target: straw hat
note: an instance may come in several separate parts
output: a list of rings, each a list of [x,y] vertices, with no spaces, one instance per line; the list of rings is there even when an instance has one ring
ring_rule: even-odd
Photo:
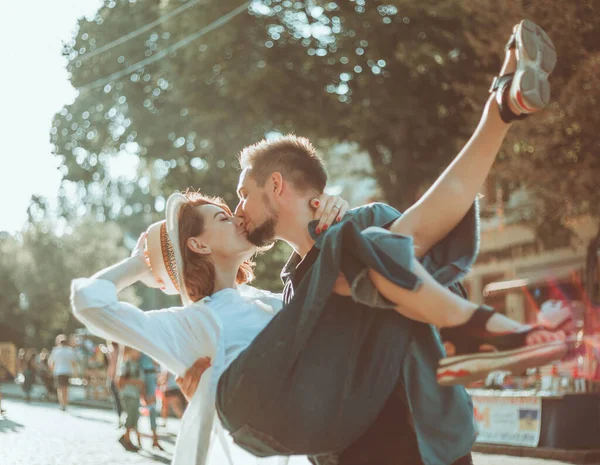
[[[183,263],[179,240],[179,211],[181,207],[187,200],[182,194],[176,193],[170,196],[167,202],[166,213],[166,219],[152,224],[147,230],[145,249],[145,258],[156,281],[164,283],[161,288],[165,293],[171,295],[180,294],[184,305],[193,304],[185,288],[183,277]]]

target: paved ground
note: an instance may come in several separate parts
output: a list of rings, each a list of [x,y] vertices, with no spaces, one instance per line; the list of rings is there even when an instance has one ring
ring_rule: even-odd
[[[116,442],[121,433],[117,428],[116,415],[110,411],[79,407],[71,407],[65,412],[60,411],[56,404],[35,402],[27,404],[20,400],[4,399],[1,404],[7,412],[6,418],[0,417],[0,465],[152,465],[170,462],[175,444],[175,436],[180,422],[170,418],[166,427],[159,428],[160,438],[166,452],[151,451],[151,438],[142,437],[143,450],[138,453],[127,452]],[[558,465],[565,462],[491,455],[475,454],[475,465]],[[272,459],[259,461],[238,450],[234,455],[235,465],[278,464],[277,460]],[[210,465],[228,465],[220,449],[215,447],[211,454]],[[148,419],[142,417],[140,427],[142,433],[149,433]],[[308,461],[301,458],[293,458],[292,465],[307,465]]]

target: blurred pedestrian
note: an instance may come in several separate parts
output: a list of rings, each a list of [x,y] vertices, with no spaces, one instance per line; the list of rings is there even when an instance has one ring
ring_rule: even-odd
[[[22,389],[25,395],[26,402],[30,402],[31,398],[31,392],[35,381],[36,373],[36,351],[33,349],[29,349],[25,354],[23,364],[23,380]]]
[[[68,344],[67,337],[63,334],[59,334],[56,338],[56,344],[51,353],[49,359],[49,365],[53,373],[55,379],[60,407],[64,412],[68,405],[68,394],[69,380],[72,376],[77,366],[77,360],[74,350]]]
[[[144,401],[148,409],[149,416],[153,440],[153,445],[152,447],[162,451],[163,449],[160,445],[158,440],[157,427],[156,395],[157,385],[157,366],[153,359],[142,352],[140,359],[140,365],[142,369],[142,375],[145,385],[145,390]]]
[[[176,381],[175,375],[163,367],[160,377],[161,390],[163,391],[163,402],[161,412],[165,427],[167,419],[171,409],[177,418],[181,419],[187,405],[187,402]]]
[[[82,382],[82,384],[86,390],[86,398],[88,395],[88,359],[89,355],[87,352],[84,342],[83,337],[78,334],[73,335],[74,345],[72,345],[76,358],[78,375]]]
[[[26,352],[24,348],[20,348],[18,351],[17,356],[17,364],[16,368],[17,374],[22,374],[24,370],[25,366],[24,360],[25,358]]]
[[[118,427],[123,426],[121,421],[122,407],[120,399],[119,390],[116,383],[116,379],[119,355],[119,345],[115,342],[111,341],[107,341],[105,354],[107,367],[106,378],[107,386],[113,398],[118,419]]]
[[[140,362],[141,353],[133,348],[127,347],[123,347],[123,352],[122,361],[119,367],[118,374],[118,385],[120,392],[121,404],[126,414],[125,426],[126,430],[119,442],[126,450],[136,452],[141,448],[141,442],[138,425],[140,414],[140,396],[145,395],[145,384],[142,376],[143,374]],[[131,432],[136,433],[138,445],[137,447],[131,442]]]
[[[56,388],[54,385],[52,372],[49,365],[49,361],[50,353],[47,349],[43,349],[40,353],[38,360],[37,369],[37,373],[45,388],[47,392],[48,400],[54,400],[56,397]]]

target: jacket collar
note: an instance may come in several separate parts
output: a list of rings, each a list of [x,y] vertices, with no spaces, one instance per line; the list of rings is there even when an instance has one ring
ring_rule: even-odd
[[[302,261],[302,257],[293,250],[288,260],[284,266],[280,274],[280,278],[284,283],[294,275],[297,265]],[[319,222],[318,220],[312,220],[308,225],[308,230],[311,237],[315,242],[314,247],[321,249],[321,245],[322,239],[324,235],[317,235],[316,228]]]

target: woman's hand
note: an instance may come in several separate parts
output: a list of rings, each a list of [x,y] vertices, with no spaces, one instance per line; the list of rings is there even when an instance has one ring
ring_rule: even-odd
[[[146,286],[153,288],[162,288],[165,284],[161,281],[156,279],[152,273],[146,248],[146,242],[147,232],[143,232],[139,237],[135,246],[131,253],[131,257],[137,260],[144,265],[143,268],[145,270],[139,278]]]
[[[315,210],[313,220],[319,220],[316,230],[317,235],[326,230],[331,226],[342,219],[348,210],[349,205],[347,201],[338,196],[334,196],[324,193],[317,198],[313,198],[310,204]]]

